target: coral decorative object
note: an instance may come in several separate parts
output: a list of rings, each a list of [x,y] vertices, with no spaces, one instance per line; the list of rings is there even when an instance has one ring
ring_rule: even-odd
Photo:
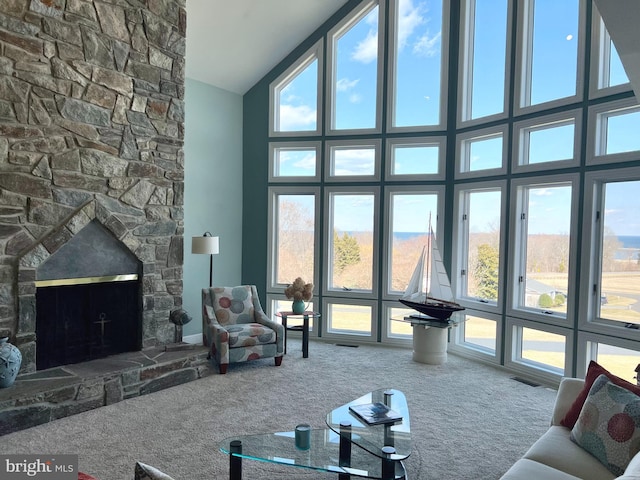
[[[0,340],[0,388],[5,388],[10,386],[14,383],[21,365],[22,359],[22,355],[18,348],[8,342],[8,337],[2,337]]]

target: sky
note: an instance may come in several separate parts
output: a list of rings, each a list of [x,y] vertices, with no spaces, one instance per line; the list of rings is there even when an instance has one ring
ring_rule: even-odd
[[[398,10],[398,37],[394,40],[397,62],[395,81],[396,93],[390,100],[396,111],[393,122],[397,126],[438,124],[440,117],[440,69],[442,50],[442,0],[400,0]],[[536,0],[531,41],[533,55],[522,67],[530,76],[529,88],[523,90],[523,103],[536,104],[575,94],[577,69],[579,0]],[[336,129],[371,128],[375,126],[378,56],[378,7],[375,7],[336,40],[335,125]],[[474,118],[502,111],[504,106],[507,0],[477,0],[474,49],[465,69],[470,72],[469,108],[464,115]],[[567,114],[566,118],[549,120],[539,125],[525,125],[518,138],[523,164],[568,161],[581,153],[574,148],[574,138],[581,118]],[[315,130],[317,126],[317,61],[315,61],[280,92],[281,129],[294,131]],[[529,216],[529,233],[556,233],[568,231],[570,193],[568,189],[532,189],[530,208],[543,213],[539,221]],[[336,176],[374,175],[374,146],[338,147],[332,157],[331,170]],[[637,134],[640,112],[632,115],[613,116],[608,119],[609,131],[603,146],[604,154],[640,149],[640,138]],[[349,231],[370,229],[373,198],[368,196],[350,196],[336,213],[335,223]],[[434,173],[437,168],[437,148],[416,147],[397,150],[396,173]],[[499,136],[472,143],[468,167],[473,171],[499,167],[503,161],[502,148],[506,143]],[[280,155],[280,175],[314,175],[316,163],[320,161],[313,151],[289,152]],[[640,235],[640,225],[631,218],[629,204],[620,203],[612,192],[610,221],[613,229],[623,235]],[[628,81],[614,48],[609,75],[612,84]],[[412,227],[411,217],[422,209],[408,209],[405,215],[397,214],[398,231]],[[487,224],[496,212],[487,210]]]

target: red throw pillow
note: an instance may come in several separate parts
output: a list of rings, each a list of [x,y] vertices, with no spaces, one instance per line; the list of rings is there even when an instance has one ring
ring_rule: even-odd
[[[607,376],[611,382],[640,396],[640,387],[612,374],[596,362],[592,360],[589,364],[584,386],[582,390],[575,400],[567,413],[560,423],[563,426],[572,429],[577,421],[585,401],[593,384],[598,377],[603,374]]]
[[[78,472],[78,480],[97,480],[96,478],[84,473],[80,472]]]

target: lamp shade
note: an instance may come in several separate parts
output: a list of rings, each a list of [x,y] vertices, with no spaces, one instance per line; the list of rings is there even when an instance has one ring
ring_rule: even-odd
[[[219,254],[219,236],[198,236],[196,237],[192,237],[192,254]]]

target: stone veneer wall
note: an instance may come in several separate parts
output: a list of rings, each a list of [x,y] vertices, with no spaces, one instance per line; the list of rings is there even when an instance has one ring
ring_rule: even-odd
[[[143,262],[143,347],[166,343],[173,340],[173,325],[168,322],[170,310],[182,304],[184,155],[184,84],[186,17],[185,0],[0,0],[0,332],[7,331],[24,355],[22,372],[35,370],[35,269],[92,219],[98,219]]]

